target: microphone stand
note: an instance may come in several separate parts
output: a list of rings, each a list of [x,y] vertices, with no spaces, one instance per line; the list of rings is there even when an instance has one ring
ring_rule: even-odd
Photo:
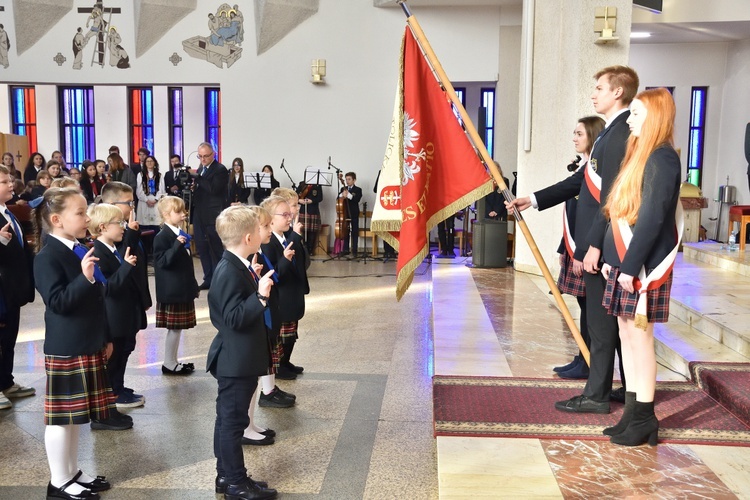
[[[280,169],[284,171],[288,177],[291,183],[292,187],[292,189],[296,191],[297,189],[296,185],[293,180],[293,179],[287,170],[284,165],[284,160],[283,158],[280,167]]]

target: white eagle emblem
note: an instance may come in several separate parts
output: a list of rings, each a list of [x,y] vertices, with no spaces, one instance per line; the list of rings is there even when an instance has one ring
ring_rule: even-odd
[[[415,128],[417,124],[415,120],[410,117],[408,113],[404,113],[404,135],[403,139],[404,149],[403,176],[402,185],[406,185],[410,180],[414,180],[414,176],[421,171],[420,163],[424,161],[427,156],[423,147],[418,153],[413,151],[414,144],[419,138],[420,134]]]

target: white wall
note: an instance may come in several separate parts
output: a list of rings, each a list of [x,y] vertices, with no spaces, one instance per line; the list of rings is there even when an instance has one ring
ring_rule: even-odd
[[[639,74],[642,90],[649,86],[673,86],[677,111],[675,127],[675,147],[681,150],[681,160],[685,176],[687,171],[691,97],[691,88],[695,86],[709,86],[708,95],[702,183],[703,195],[709,199],[709,207],[702,212],[702,225],[707,228],[709,237],[714,236],[715,224],[709,218],[717,217],[718,205],[713,200],[717,197],[718,186],[726,183],[726,176],[730,175],[730,184],[737,186],[740,181],[746,186],[745,176],[739,177],[731,164],[720,159],[720,154],[727,145],[722,123],[726,118],[725,95],[729,94],[725,86],[725,79],[729,69],[727,54],[729,43],[704,43],[700,44],[631,44],[630,64]],[[720,234],[725,235],[727,217],[724,213]],[[742,109],[729,105],[735,114],[742,113]],[[737,88],[734,93],[742,92]]]
[[[83,70],[72,70],[71,41],[78,26],[85,26],[86,16],[73,10],[35,45],[20,56],[11,48],[10,67],[2,73],[3,83],[39,83],[37,95],[40,146],[45,156],[58,147],[56,84],[96,84],[97,155],[112,144],[127,145],[126,96],[112,85],[185,85],[185,154],[191,153],[204,138],[203,86],[220,84],[222,91],[222,138],[224,163],[239,155],[250,166],[273,165],[283,186],[290,182],[277,168],[283,158],[296,183],[301,180],[306,165],[325,168],[329,155],[337,167],[357,172],[368,206],[372,208],[374,179],[381,164],[389,131],[399,60],[399,48],[406,21],[400,9],[377,9],[368,1],[321,0],[319,11],[264,54],[256,55],[254,18],[248,1],[245,10],[245,39],[242,56],[230,69],[220,69],[209,63],[189,56],[182,50],[182,41],[195,35],[207,35],[205,9],[199,9],[184,18],[144,55],[135,60],[133,4],[121,1],[122,13],[112,17],[131,59],[131,69],[90,67],[91,45],[86,49]],[[414,11],[451,81],[497,81],[501,16],[499,6],[459,8],[421,8]],[[327,85],[317,86],[310,83],[310,61],[315,58],[327,58]],[[333,188],[325,191],[323,222],[332,222],[335,209]],[[156,132],[156,151],[159,162],[167,161],[168,142],[162,130]],[[161,89],[155,98],[157,124],[164,124],[165,108]],[[61,67],[51,59],[60,51],[68,59]],[[0,91],[0,113],[7,105],[8,93]],[[175,52],[183,59],[176,67],[168,59]],[[12,16],[14,4],[6,2],[6,15]]]

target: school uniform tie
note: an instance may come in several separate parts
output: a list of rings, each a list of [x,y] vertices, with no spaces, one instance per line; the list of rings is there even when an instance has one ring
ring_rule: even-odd
[[[85,246],[79,243],[76,243],[73,248],[73,250],[78,257],[82,260],[89,251]],[[95,262],[94,269],[94,277],[96,281],[105,284],[107,283],[107,279],[106,279],[98,265]]]
[[[267,302],[267,306],[264,311],[264,321],[265,325],[268,329],[272,329],[271,313]],[[257,283],[260,281],[260,277],[258,276],[250,265],[248,268]]]
[[[282,236],[282,245],[285,250],[287,247],[287,242],[286,238]],[[296,263],[296,257],[293,256],[292,261],[292,263]]]
[[[269,270],[275,270],[275,269],[270,260],[265,254],[261,254],[264,259]],[[273,278],[274,283],[278,283],[279,278],[278,277],[278,273],[274,272],[272,275],[272,280]]]
[[[192,237],[187,233],[184,231],[180,229],[179,232],[179,236],[181,236],[185,237],[186,241],[184,245],[184,249],[190,250],[191,241]]]
[[[122,264],[123,263],[123,259],[117,250],[115,249],[113,253],[117,257],[118,261]]]
[[[6,206],[5,213],[6,217],[10,220],[11,224],[12,224],[13,230],[19,242],[22,247],[24,246],[23,235],[21,228],[16,218]]]

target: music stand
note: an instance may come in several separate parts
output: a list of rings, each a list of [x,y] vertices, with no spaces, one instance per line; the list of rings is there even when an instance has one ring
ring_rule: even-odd
[[[272,187],[271,182],[271,173],[261,172],[245,172],[244,175],[245,186],[255,189],[269,189]]]
[[[319,169],[309,166],[305,168],[304,177],[304,181],[306,185],[318,185],[322,187],[328,187],[332,186],[333,178],[333,173],[324,172]],[[316,248],[320,247],[329,258],[328,260],[333,258],[327,250],[321,243],[319,236]],[[305,236],[304,240],[308,241],[308,225],[305,225]],[[304,204],[305,219],[308,220],[307,205],[309,204]]]

